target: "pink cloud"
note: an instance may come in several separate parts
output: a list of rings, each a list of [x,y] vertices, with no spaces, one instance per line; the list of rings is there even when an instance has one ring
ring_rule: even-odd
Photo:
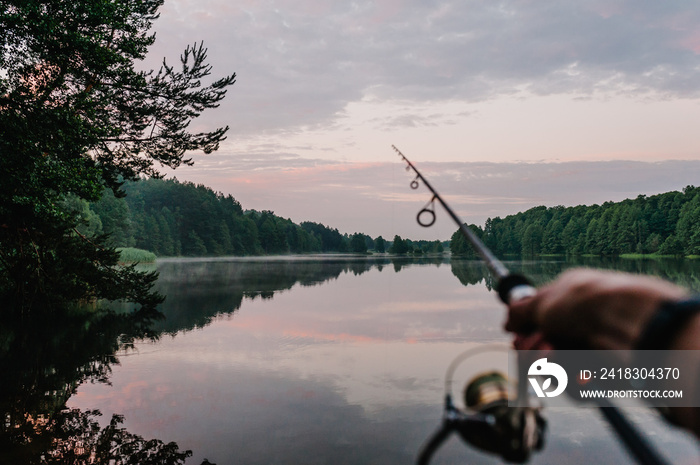
[[[700,54],[700,30],[693,30],[690,34],[680,41],[680,45],[684,48],[691,50],[696,54]]]
[[[310,331],[307,328],[303,329],[292,329],[283,331],[284,336],[299,338],[310,339],[315,341],[334,342],[341,342],[346,343],[348,342],[357,343],[378,342],[377,338],[370,337],[356,334],[323,332]]]
[[[249,332],[260,332],[268,335],[272,334],[278,337],[298,339],[306,339],[312,341],[325,342],[362,343],[379,341],[376,337],[350,333],[346,331],[338,332],[334,331],[335,322],[317,321],[317,314],[306,318],[295,312],[294,319],[286,320],[262,316],[248,316],[244,318],[240,316],[229,321],[218,323],[223,326],[245,330]]]

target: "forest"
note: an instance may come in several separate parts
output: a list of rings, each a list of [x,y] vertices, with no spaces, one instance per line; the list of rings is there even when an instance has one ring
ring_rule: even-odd
[[[133,247],[150,251],[159,256],[185,256],[264,255],[294,253],[367,253],[416,254],[443,253],[448,247],[455,256],[474,257],[473,251],[457,230],[448,242],[413,241],[396,236],[391,241],[361,233],[343,234],[330,226],[308,221],[297,224],[270,211],[245,210],[235,198],[214,191],[208,187],[178,180],[147,179],[123,184],[125,197],[117,198],[107,188],[98,202],[88,203],[74,198],[67,201],[70,208],[78,213],[82,220],[79,231],[87,236],[107,234],[109,243],[115,247]],[[536,207],[510,216],[489,218],[483,226],[469,225],[497,256],[587,255],[614,256],[629,254],[650,254],[680,256],[700,255],[700,187],[688,186],[682,190],[595,205]]]
[[[539,206],[517,214],[504,217],[489,218],[483,228],[476,225],[468,225],[497,256],[580,255],[617,256],[628,254],[648,254],[678,256],[700,256],[700,187],[688,186],[681,191],[674,191],[650,196],[640,195],[636,198],[617,202],[606,202],[601,205],[567,207],[561,206],[548,207]],[[451,250],[453,254],[469,257],[475,254],[457,230],[451,237]]]
[[[240,203],[230,195],[219,194],[206,186],[170,179],[146,179],[136,182],[126,182],[123,187],[126,197],[116,198],[107,188],[98,202],[89,203],[75,198],[67,200],[67,206],[81,218],[80,233],[88,237],[104,234],[112,247],[132,247],[150,251],[159,256],[185,256],[264,255],[294,253],[365,253],[369,251],[402,254],[408,253],[419,254],[444,251],[444,245],[438,241],[413,241],[396,236],[392,242],[380,236],[373,238],[363,233],[341,234],[337,229],[318,223],[306,221],[299,224],[276,215],[271,211],[244,210]]]

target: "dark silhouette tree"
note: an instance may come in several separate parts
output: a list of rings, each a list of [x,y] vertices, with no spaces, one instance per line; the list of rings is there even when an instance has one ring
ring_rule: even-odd
[[[356,253],[367,253],[367,245],[365,235],[361,233],[356,233],[351,236],[350,244],[350,248],[351,252]]]
[[[399,236],[395,235],[393,242],[389,249],[389,254],[403,254],[407,253],[411,250],[409,246],[406,241]]]
[[[79,233],[80,217],[62,206],[68,194],[87,201],[97,201],[106,186],[119,196],[122,182],[142,176],[158,177],[157,164],[173,168],[192,161],[183,157],[188,150],[215,151],[229,127],[198,133],[190,131],[189,123],[207,109],[217,107],[236,75],[230,75],[206,85],[201,82],[210,75],[206,49],[200,43],[186,48],[177,68],[164,62],[159,71],[136,71],[135,62],[144,58],[155,37],[149,31],[163,0],[124,1],[14,0],[0,2],[0,178],[0,292],[13,308],[28,310],[38,302],[125,298],[141,302],[153,298],[149,291],[153,276],[116,266],[118,255],[103,238]]]
[[[385,240],[382,236],[378,236],[375,240],[375,251],[378,253],[385,253],[386,249],[386,242]]]

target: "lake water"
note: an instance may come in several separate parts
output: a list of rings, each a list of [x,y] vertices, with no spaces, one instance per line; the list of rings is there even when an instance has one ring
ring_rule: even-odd
[[[388,464],[413,463],[420,446],[437,427],[441,418],[445,371],[452,360],[467,348],[510,341],[501,329],[505,310],[495,297],[481,264],[444,258],[404,259],[328,256],[253,259],[160,260],[158,289],[168,297],[161,309],[167,318],[157,324],[158,341],[138,340],[131,349],[119,349],[104,382],[82,382],[68,398],[67,406],[81,411],[100,410],[103,427],[114,413],[124,416],[123,426],[132,434],[174,443],[194,454],[186,463],[198,465],[205,459],[217,464]],[[549,426],[546,448],[530,461],[539,464],[633,463],[595,410],[571,408],[547,411]],[[543,283],[569,265],[594,265],[662,275],[698,290],[698,266],[693,262],[617,261],[606,262],[514,262],[507,265]],[[626,410],[672,463],[698,463],[696,442],[686,434],[666,425],[654,412],[642,408]],[[499,459],[466,447],[454,436],[431,463],[502,463]],[[477,359],[463,369],[456,384],[489,367]]]

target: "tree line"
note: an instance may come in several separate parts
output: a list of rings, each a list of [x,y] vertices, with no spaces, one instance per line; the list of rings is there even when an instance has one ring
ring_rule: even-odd
[[[107,189],[98,202],[88,203],[74,197],[66,201],[66,206],[80,216],[82,223],[77,230],[88,237],[107,235],[109,244],[114,247],[134,247],[151,251],[160,256],[199,256],[252,255],[297,253],[346,253],[387,252],[396,254],[442,252],[445,248],[440,242],[413,241],[396,236],[392,243],[380,236],[373,238],[365,233],[342,234],[336,229],[322,224],[308,221],[296,224],[269,211],[244,210],[239,202],[231,196],[215,192],[209,187],[176,180],[147,179],[136,182],[125,183],[122,188],[126,196],[117,198]]]
[[[686,255],[700,255],[700,187],[688,186],[681,191],[674,191],[651,196],[640,195],[636,198],[617,202],[606,202],[601,205],[567,207],[559,206],[551,207],[539,206],[517,214],[504,217],[489,218],[483,228],[476,225],[468,225],[498,256],[515,255],[583,255],[616,256],[624,254],[651,254],[681,256]],[[451,237],[451,250],[453,254],[470,257],[475,254],[457,230]]]

